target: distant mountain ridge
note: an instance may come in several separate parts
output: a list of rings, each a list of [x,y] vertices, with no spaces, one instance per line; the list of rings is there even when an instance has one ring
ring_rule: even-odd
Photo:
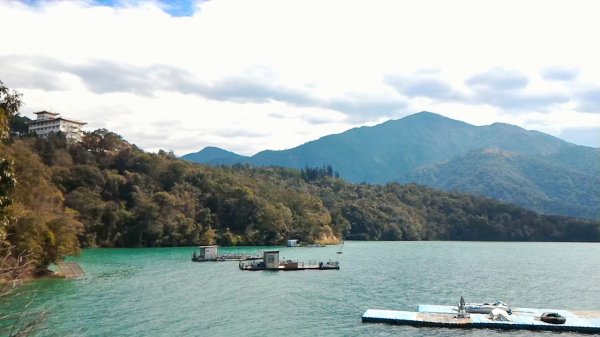
[[[230,164],[241,163],[247,161],[249,157],[244,156],[228,151],[215,147],[207,147],[202,150],[198,152],[185,155],[183,158],[189,161],[201,163],[220,165],[221,164]]]
[[[576,205],[582,201],[593,201],[598,199],[598,185],[596,177],[600,176],[600,149],[576,145],[540,132],[526,130],[514,125],[499,123],[483,126],[476,126],[429,112],[420,112],[398,120],[391,120],[375,126],[355,128],[339,134],[329,135],[288,150],[278,151],[267,150],[250,157],[243,156],[216,148],[207,148],[196,153],[183,156],[187,160],[214,165],[223,164],[247,163],[255,166],[316,167],[331,165],[344,178],[354,182],[383,183],[392,181],[415,182],[440,188],[471,192],[514,203],[547,213],[593,218],[600,218],[600,211],[587,203],[582,208]],[[500,153],[515,153],[515,158],[509,161],[501,161]],[[477,171],[480,177],[498,177],[488,181],[476,180],[472,173]],[[555,179],[563,175],[577,177],[571,181]],[[497,149],[495,154],[489,150],[486,157],[483,149]],[[535,177],[524,171],[533,169],[536,173]],[[490,158],[494,159],[499,166],[491,165]],[[546,178],[554,182],[546,184],[542,183]],[[554,178],[546,177],[548,172],[552,172]],[[459,165],[466,161],[470,165]],[[546,170],[539,167],[552,167]]]

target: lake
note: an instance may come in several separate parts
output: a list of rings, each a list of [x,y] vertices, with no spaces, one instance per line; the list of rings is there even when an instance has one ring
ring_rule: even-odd
[[[343,254],[336,254],[338,246],[317,248],[257,247],[221,247],[220,253],[254,252],[266,249],[281,249],[281,257],[300,261],[338,259],[341,270],[319,271],[257,272],[239,271],[237,262],[190,262],[193,247],[128,249],[88,249],[72,260],[79,262],[87,275],[80,279],[43,279],[24,286],[19,293],[0,304],[0,314],[10,314],[32,299],[29,311],[47,310],[48,316],[39,336],[365,336],[494,336],[553,336],[557,333],[543,332],[476,330],[456,330],[361,323],[361,316],[367,308],[409,310],[416,310],[419,304],[457,304],[461,295],[468,302],[504,301],[515,307],[533,307],[563,309],[600,310],[600,244],[574,243],[436,242],[369,242],[347,241],[343,248]]]

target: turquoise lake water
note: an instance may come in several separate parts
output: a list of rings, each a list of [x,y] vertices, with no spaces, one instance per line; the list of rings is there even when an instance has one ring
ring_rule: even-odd
[[[328,271],[251,272],[238,270],[237,262],[190,262],[193,247],[133,249],[89,249],[73,260],[79,262],[86,272],[85,278],[71,280],[57,279],[38,280],[21,288],[20,293],[0,303],[0,314],[11,314],[33,298],[29,311],[47,310],[48,316],[38,336],[488,336],[554,336],[558,334],[547,332],[439,329],[361,323],[361,315],[368,308],[407,310],[416,310],[419,304],[456,304],[462,295],[469,302],[504,301],[516,307],[533,307],[563,309],[600,310],[600,244],[570,243],[430,242],[351,242],[344,244],[343,254],[336,254],[338,246],[319,248],[294,248],[276,247],[282,250],[281,257],[300,261],[338,259],[341,269]],[[254,252],[275,247],[222,247],[219,253]]]

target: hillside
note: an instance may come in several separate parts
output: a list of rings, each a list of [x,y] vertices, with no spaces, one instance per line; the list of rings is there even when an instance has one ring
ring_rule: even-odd
[[[417,170],[405,177],[404,181],[414,182],[446,190],[459,190],[521,205],[527,208],[538,210],[544,213],[554,213],[591,218],[599,217],[600,193],[600,175],[585,174],[585,171],[559,164],[547,159],[494,149],[472,150],[464,156],[458,157],[444,163]]]
[[[353,182],[383,183],[393,181],[417,168],[441,162],[475,149],[493,147],[508,151],[543,156],[554,156],[558,159],[568,157],[558,153],[571,153],[574,148],[581,152],[577,157],[589,156],[588,151],[579,149],[584,148],[536,131],[529,131],[512,125],[497,123],[486,126],[475,126],[428,112],[421,112],[398,120],[392,120],[376,126],[355,128],[340,134],[330,135],[301,145],[292,149],[280,151],[262,151],[251,157],[238,156],[230,152],[222,156],[223,162],[213,155],[215,148],[208,148],[197,153],[202,155],[194,156],[190,154],[183,156],[184,159],[206,163],[227,164],[237,159],[241,162],[264,166],[272,165],[301,168],[305,166],[316,167],[331,165],[339,171],[341,176]],[[569,165],[569,161],[564,159],[564,164]]]
[[[330,165],[344,178],[352,182],[382,183],[395,181],[402,182],[417,182],[441,188],[454,188],[461,191],[473,192],[552,214],[570,215],[592,218],[600,217],[598,208],[585,205],[580,208],[570,196],[578,194],[577,200],[596,200],[598,186],[582,178],[577,178],[559,188],[547,188],[529,180],[533,175],[521,175],[521,181],[494,179],[498,184],[493,188],[480,188],[481,183],[473,179],[463,180],[461,184],[453,183],[474,170],[480,171],[482,175],[511,177],[511,172],[500,172],[498,167],[470,160],[468,165],[457,165],[451,170],[440,171],[435,176],[436,184],[420,176],[423,168],[445,163],[467,155],[471,151],[486,148],[492,148],[525,155],[551,166],[565,168],[563,173],[578,176],[600,176],[600,149],[578,146],[540,132],[526,130],[516,126],[500,123],[484,126],[475,126],[428,112],[421,112],[398,120],[394,120],[375,126],[352,129],[340,134],[330,135],[285,151],[263,151],[251,157],[246,157],[229,154],[221,160],[214,158],[200,162],[211,164],[231,164],[235,162],[247,163],[258,166],[268,166],[273,165],[298,168]],[[543,176],[535,178],[550,180],[552,177],[544,177],[544,170],[535,170]],[[535,195],[542,197],[539,201],[532,202]],[[190,154],[183,159],[195,160]],[[516,195],[512,190],[521,190]]]

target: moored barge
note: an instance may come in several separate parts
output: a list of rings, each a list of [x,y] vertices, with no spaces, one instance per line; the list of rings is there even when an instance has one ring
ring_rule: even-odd
[[[198,246],[198,250],[193,252],[191,260],[194,262],[217,261],[238,261],[257,260],[262,258],[257,255],[246,254],[240,253],[218,254],[218,246],[214,245],[209,246]]]
[[[263,270],[276,271],[312,270],[339,270],[339,263],[336,261],[331,261],[309,262],[307,263],[289,260],[279,260],[279,251],[265,251],[262,258],[260,260],[250,261],[240,261],[239,266],[240,270],[255,271]]]

